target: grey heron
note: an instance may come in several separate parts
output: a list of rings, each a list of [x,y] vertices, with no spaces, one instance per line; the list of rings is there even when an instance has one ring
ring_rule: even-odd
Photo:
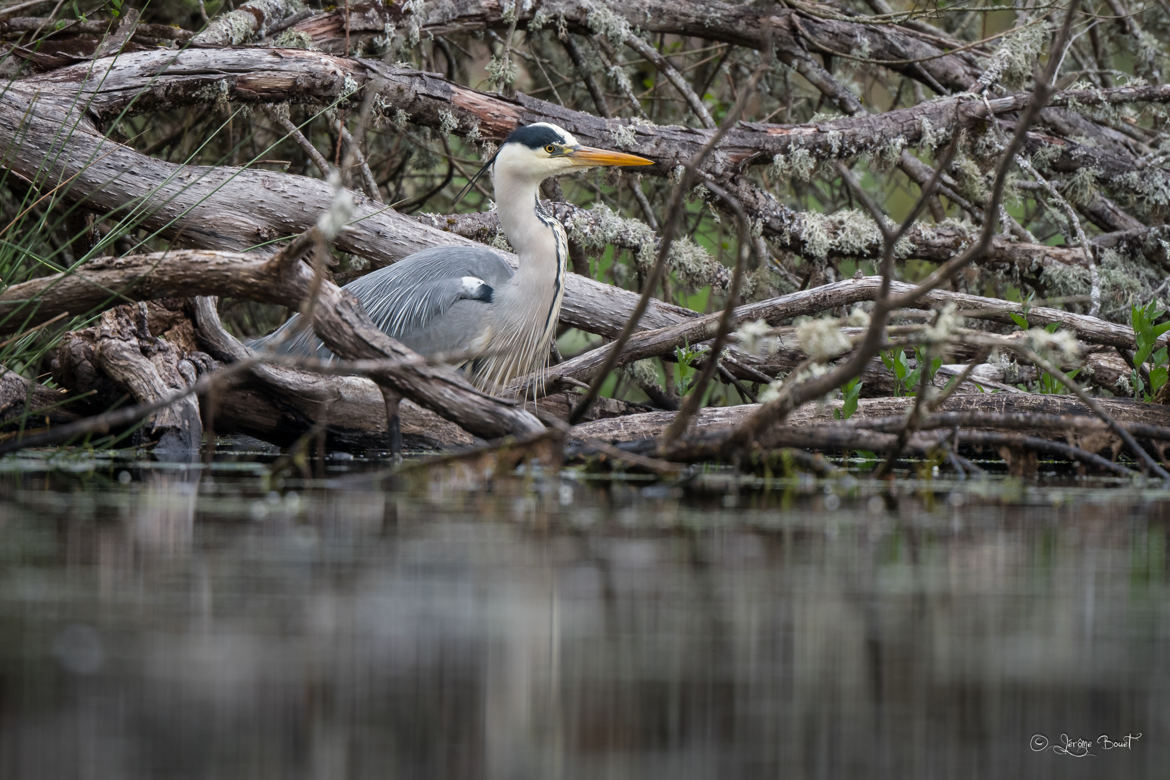
[[[580,145],[568,131],[550,123],[538,123],[516,128],[468,184],[468,188],[490,168],[501,227],[520,260],[516,270],[497,253],[485,247],[445,246],[423,249],[391,265],[362,276],[344,287],[358,298],[377,325],[390,336],[424,356],[456,353],[477,355],[465,367],[473,382],[484,389],[501,390],[509,381],[546,366],[563,296],[569,244],[563,227],[539,202],[539,184],[546,178],[599,166],[649,165],[654,162],[638,156]],[[271,344],[283,352],[332,359],[332,354],[296,315],[269,336],[252,343],[253,348]]]

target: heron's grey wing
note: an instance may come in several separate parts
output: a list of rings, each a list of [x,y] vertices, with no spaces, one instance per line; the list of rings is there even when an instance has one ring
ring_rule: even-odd
[[[418,252],[394,264],[367,274],[346,285],[345,289],[356,296],[381,330],[423,354],[478,348],[474,338],[482,334],[495,290],[510,279],[514,271],[500,256],[488,249],[473,247],[435,247]],[[296,315],[271,335],[252,343],[254,348],[286,338],[279,347],[280,351],[329,358],[333,356]]]
[[[492,251],[473,247],[441,247],[421,251],[395,264],[359,278],[345,287],[360,300],[374,321],[383,331],[424,354],[470,348],[477,317],[486,315],[493,300],[494,290],[513,275],[510,266]]]

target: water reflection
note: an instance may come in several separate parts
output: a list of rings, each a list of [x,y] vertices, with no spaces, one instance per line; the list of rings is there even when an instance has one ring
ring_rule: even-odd
[[[658,490],[535,479],[489,492],[387,491],[362,478],[336,477],[328,489],[240,490],[229,475],[195,469],[68,487],[8,480],[0,507],[0,776],[7,778],[377,778],[974,777],[1161,777],[1168,754],[1170,610],[1166,500],[1131,500],[1085,491],[1024,494],[1014,507],[971,493],[904,499],[896,517],[871,497],[819,488],[779,497],[699,498]],[[1080,759],[1054,752],[1062,736],[1090,741],[1094,756]],[[1127,748],[1106,749],[1096,739],[1140,734]]]

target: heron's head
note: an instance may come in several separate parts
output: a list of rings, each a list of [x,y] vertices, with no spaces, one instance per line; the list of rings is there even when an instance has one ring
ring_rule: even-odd
[[[550,123],[536,123],[517,128],[504,141],[494,158],[493,173],[498,178],[502,177],[534,180],[538,182],[546,178],[598,166],[651,165],[653,161],[634,155],[581,145],[567,130]]]

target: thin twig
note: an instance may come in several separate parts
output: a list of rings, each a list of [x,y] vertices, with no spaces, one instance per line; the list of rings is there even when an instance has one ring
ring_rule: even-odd
[[[684,199],[699,176],[699,168],[721,140],[736,124],[763,71],[759,69],[753,76],[751,89],[745,89],[722,123],[700,150],[686,165],[680,182],[673,192],[666,209],[667,219],[655,262],[644,281],[642,295],[611,349],[603,366],[582,398],[571,412],[569,420],[572,425],[581,420],[600,391],[601,385],[617,362],[623,347],[636,328],[649,303],[664,268],[684,211],[682,207]]]

